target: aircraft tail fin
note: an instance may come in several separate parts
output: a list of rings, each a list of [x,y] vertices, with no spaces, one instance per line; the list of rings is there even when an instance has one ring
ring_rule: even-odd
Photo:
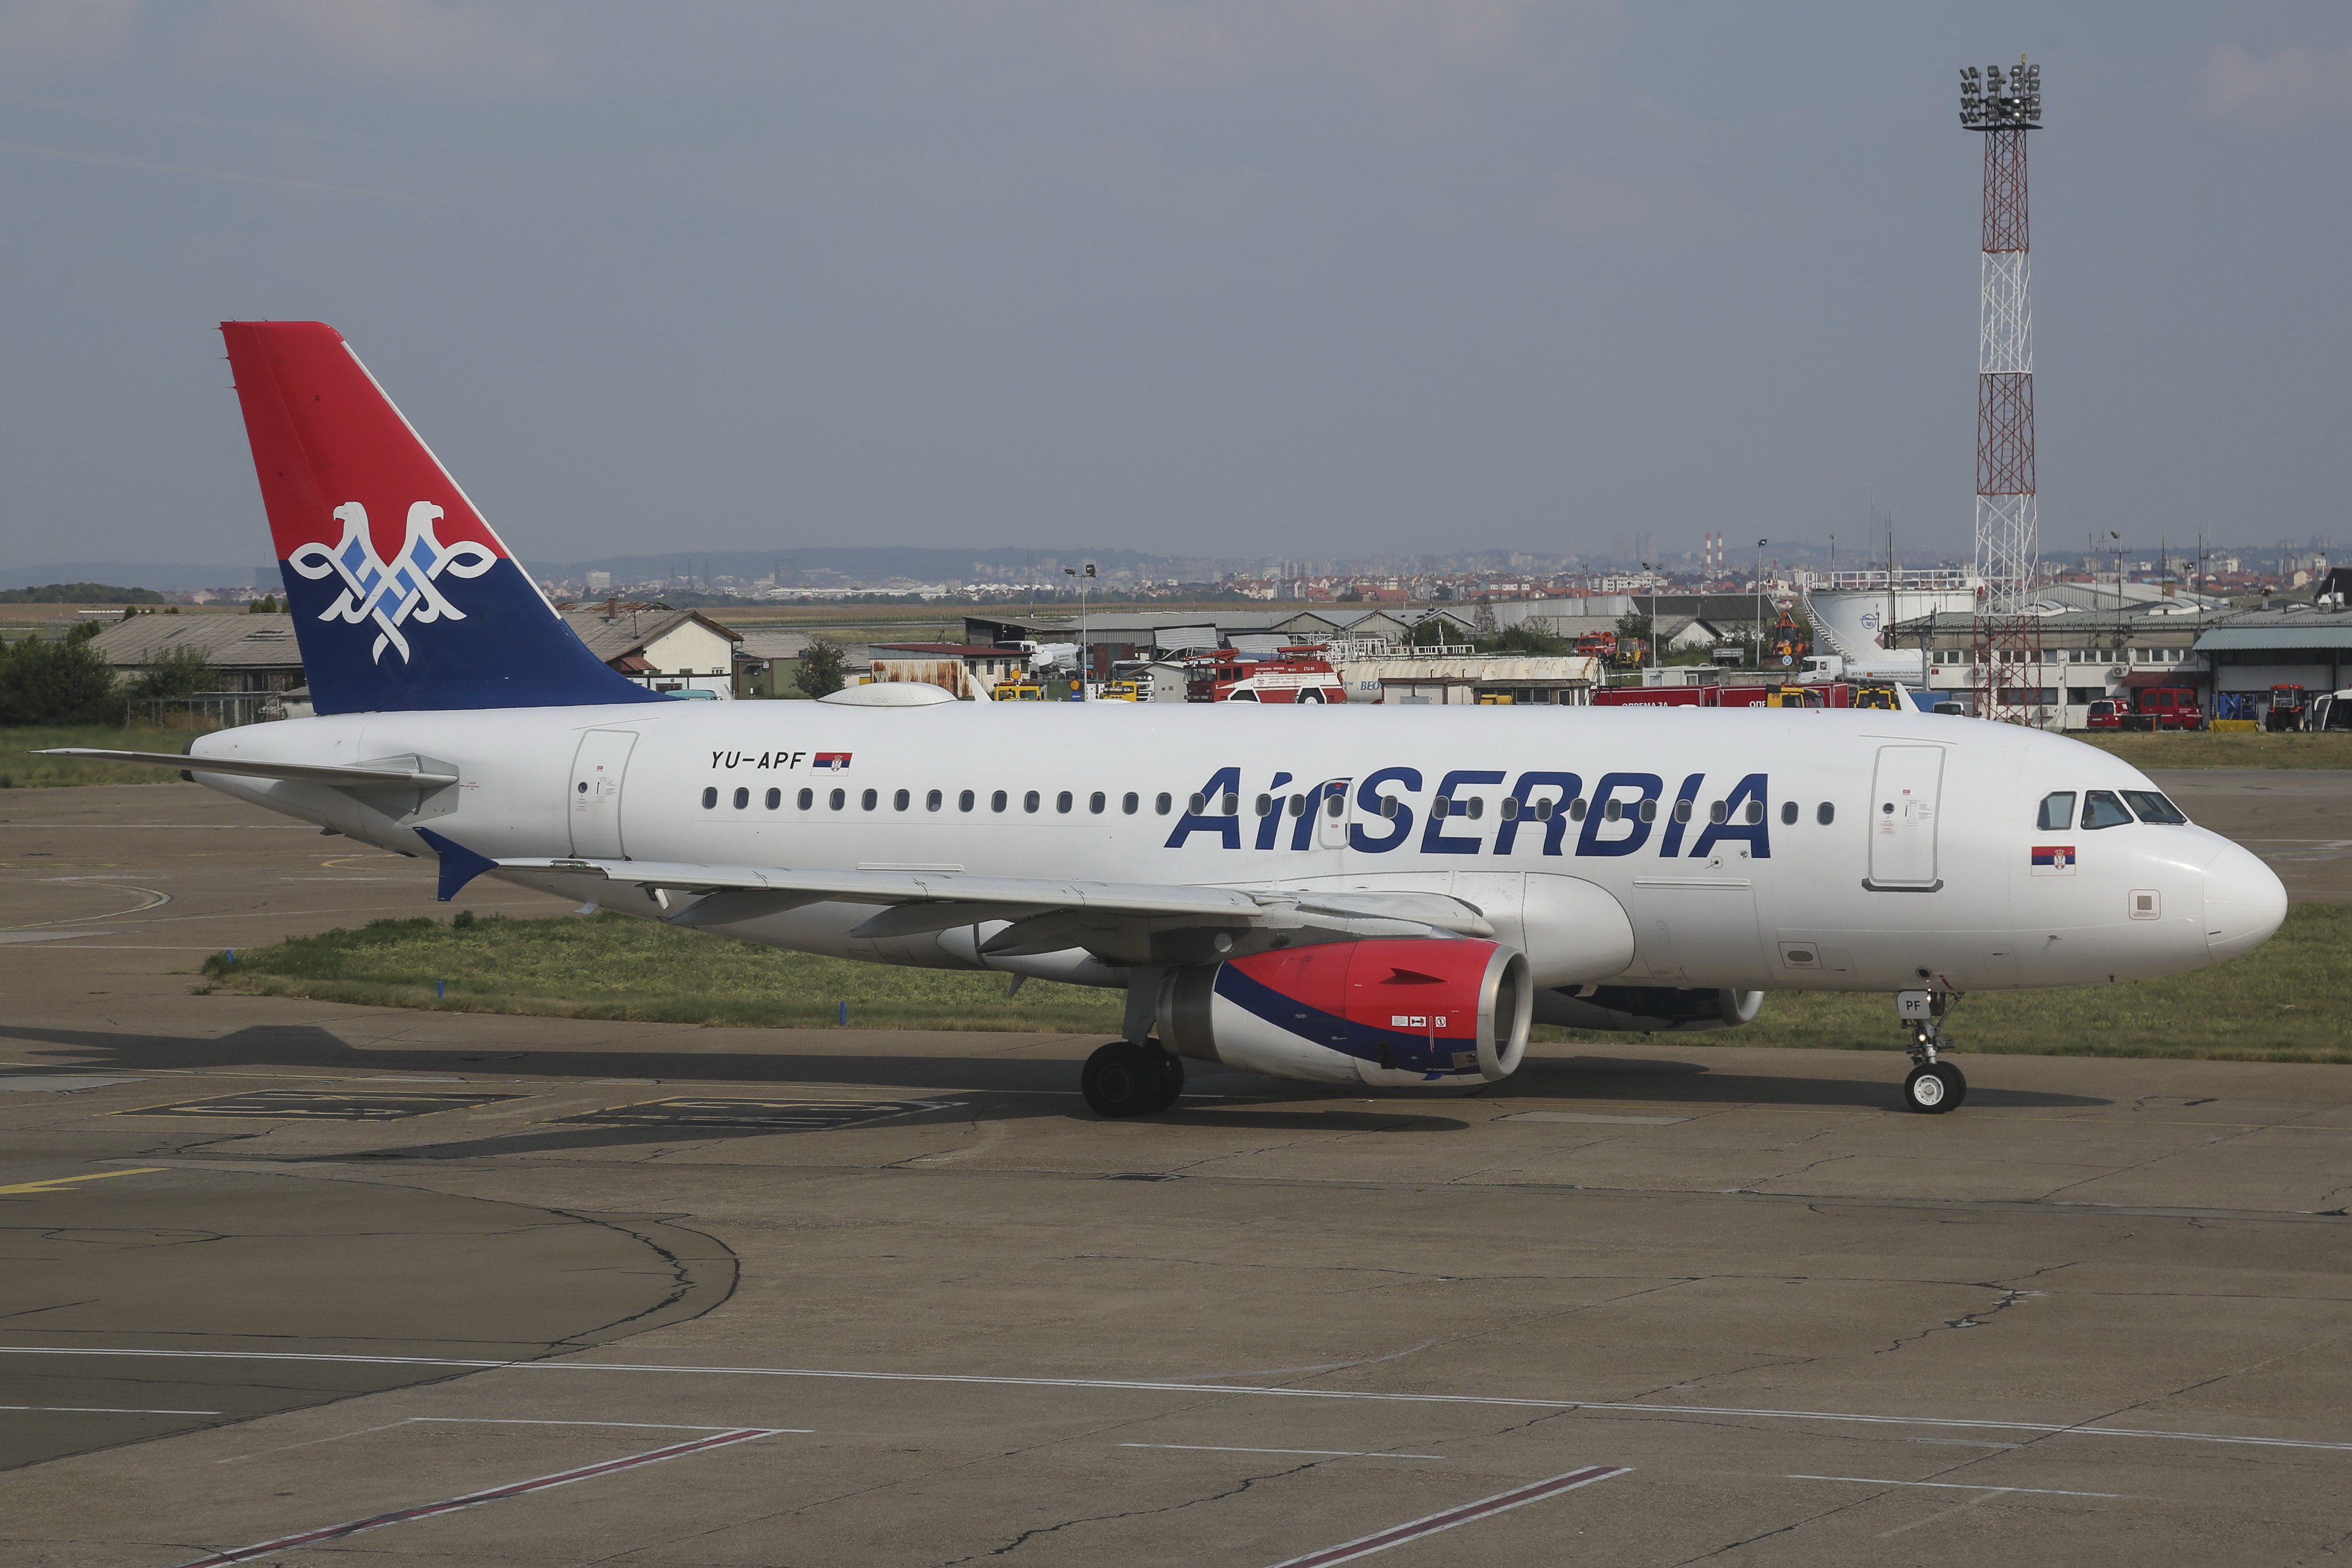
[[[604,665],[560,616],[333,328],[319,322],[227,322],[223,330],[315,710],[319,713],[584,705],[666,700]]]

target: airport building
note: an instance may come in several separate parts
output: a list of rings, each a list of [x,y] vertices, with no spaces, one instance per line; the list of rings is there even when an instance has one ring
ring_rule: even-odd
[[[305,677],[290,614],[150,614],[132,616],[106,628],[91,642],[94,650],[126,685],[152,673],[167,659],[198,654],[217,673],[215,688],[173,699],[142,699],[151,710],[137,716],[157,719],[184,714],[233,726],[287,716],[289,695],[295,696],[298,708]]]
[[[742,635],[697,611],[673,609],[660,604],[606,603],[562,611],[564,619],[598,658],[615,671],[655,691],[726,699],[736,696],[735,648]]]
[[[2245,716],[2260,716],[2273,685],[2298,685],[2313,696],[2344,689],[2347,664],[2352,666],[2352,614],[2333,606],[2296,603],[2237,614],[2202,632],[2195,644],[2195,654],[2208,664],[2216,699],[2231,699],[2258,710]]]

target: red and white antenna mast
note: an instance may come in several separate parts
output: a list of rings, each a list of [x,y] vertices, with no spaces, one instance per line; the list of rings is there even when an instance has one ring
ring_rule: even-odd
[[[2039,690],[2023,683],[2039,678],[2039,619],[2024,614],[2038,575],[2038,523],[2035,489],[2027,133],[2041,127],[2040,67],[2021,57],[2017,67],[1961,68],[1961,124],[1983,136],[1984,157],[1975,563],[1984,586],[1976,625],[1976,680],[1980,716],[2031,723],[2040,718]]]

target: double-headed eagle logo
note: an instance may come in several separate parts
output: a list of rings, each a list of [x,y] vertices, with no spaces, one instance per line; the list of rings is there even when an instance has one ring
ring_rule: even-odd
[[[297,549],[289,562],[305,579],[319,580],[340,574],[345,590],[318,619],[356,624],[372,619],[381,630],[372,651],[377,664],[387,647],[396,649],[404,663],[410,659],[410,645],[400,629],[404,622],[465,619],[465,615],[439,590],[435,580],[445,571],[467,580],[487,573],[499,558],[485,546],[469,540],[445,547],[436,538],[435,526],[445,515],[443,507],[421,500],[409,506],[404,543],[390,564],[379,559],[373,549],[365,507],[351,502],[334,508],[333,516],[344,525],[341,540],[332,548],[314,542]]]

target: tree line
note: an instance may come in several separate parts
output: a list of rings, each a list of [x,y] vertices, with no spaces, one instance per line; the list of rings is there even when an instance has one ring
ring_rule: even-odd
[[[149,670],[127,681],[120,679],[110,664],[89,644],[103,628],[100,622],[87,622],[72,627],[63,639],[45,640],[34,634],[12,644],[0,641],[0,726],[121,726],[131,701],[178,698],[220,689],[221,674],[201,651],[185,647],[166,652]]]

